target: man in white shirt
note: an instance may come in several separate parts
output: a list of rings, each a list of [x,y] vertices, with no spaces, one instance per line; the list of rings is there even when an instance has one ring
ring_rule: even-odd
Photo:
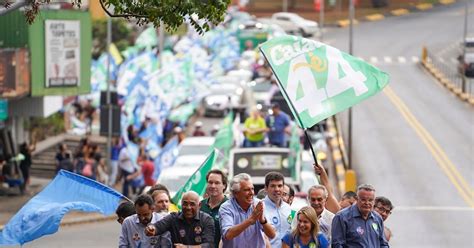
[[[272,247],[281,247],[281,240],[284,235],[291,229],[291,208],[289,204],[285,202],[282,198],[284,189],[284,177],[281,173],[277,172],[268,172],[265,177],[265,188],[267,195],[263,200],[266,207],[264,214],[269,223],[272,225],[276,232],[275,238],[271,239],[270,243]]]
[[[153,212],[154,204],[152,198],[148,195],[143,194],[139,196],[135,202],[135,206],[136,214],[129,216],[123,221],[121,234],[119,240],[119,248],[141,248],[164,247],[172,247],[172,245],[169,233],[166,233],[160,236],[155,236],[149,237],[145,235],[145,229],[147,225],[156,223],[163,218],[160,214]]]

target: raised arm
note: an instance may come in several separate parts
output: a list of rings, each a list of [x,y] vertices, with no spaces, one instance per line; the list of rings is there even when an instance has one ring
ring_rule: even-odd
[[[320,183],[324,186],[325,186],[328,191],[328,196],[325,207],[331,212],[335,214],[341,209],[341,208],[335,196],[334,197],[333,189],[331,185],[327,174],[323,166],[317,164],[313,164],[314,168],[315,174],[320,176]]]

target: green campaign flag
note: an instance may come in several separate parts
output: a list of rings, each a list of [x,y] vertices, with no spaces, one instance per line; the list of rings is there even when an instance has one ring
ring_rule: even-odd
[[[206,188],[206,176],[209,171],[213,168],[216,158],[216,151],[217,150],[213,149],[209,156],[208,156],[204,162],[188,180],[177,192],[171,200],[181,209],[181,203],[182,195],[186,192],[190,191],[194,191],[201,196],[203,196],[205,192]]]
[[[290,151],[288,159],[288,163],[289,167],[292,171],[292,177],[296,179],[295,166],[297,162],[301,152],[300,134],[297,126],[293,124],[291,132],[291,136],[289,144]]]
[[[233,145],[234,140],[233,139],[233,131],[232,127],[233,121],[233,112],[230,112],[224,119],[220,128],[216,135],[213,147],[222,150],[230,150],[230,149]]]
[[[219,150],[223,155],[223,159],[219,159],[218,163],[216,167],[220,169],[223,169],[229,158],[230,151],[233,146],[234,142],[233,125],[233,112],[231,111],[223,120],[220,128],[215,137],[215,141],[214,142],[213,147]]]
[[[382,90],[389,82],[388,74],[358,58],[354,57],[326,44],[316,41],[294,36],[281,36],[270,40],[261,45],[260,49],[269,63],[278,80],[280,88],[294,116],[302,128],[309,128],[317,123],[362,101]]]

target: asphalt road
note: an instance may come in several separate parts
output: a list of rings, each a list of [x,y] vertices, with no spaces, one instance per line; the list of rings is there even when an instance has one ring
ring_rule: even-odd
[[[394,236],[390,244],[394,247],[473,247],[474,205],[472,190],[474,183],[472,165],[474,165],[474,108],[467,105],[452,95],[421,68],[418,62],[422,46],[426,45],[436,50],[462,40],[463,6],[459,4],[403,17],[394,17],[375,23],[361,23],[354,28],[354,54],[377,66],[391,75],[390,89],[354,107],[354,147],[353,152],[354,166],[360,183],[373,183],[377,189],[377,194],[389,197],[396,207],[386,224],[392,229]],[[61,227],[57,234],[44,237],[23,247],[116,247],[120,231],[119,225],[113,221]],[[342,50],[348,51],[348,29],[329,29],[325,34],[326,42]],[[220,123],[221,119],[204,118],[204,129],[208,132],[214,124]],[[343,127],[347,124],[346,113],[341,113]],[[471,3],[470,12],[470,20],[474,19]],[[474,34],[472,24],[469,32]]]
[[[85,224],[61,227],[57,233],[43,237],[30,243],[25,244],[23,248],[74,248],[97,247],[118,247],[118,243],[121,227],[116,221],[107,221],[103,222]]]
[[[377,194],[389,197],[396,207],[386,224],[392,229],[394,236],[390,244],[394,247],[473,247],[474,208],[473,189],[474,181],[472,165],[474,165],[474,108],[461,101],[435,81],[417,62],[416,57],[420,56],[422,46],[442,47],[461,40],[463,29],[463,5],[459,4],[403,17],[395,17],[374,23],[362,23],[354,27],[354,54],[372,63],[389,74],[391,78],[390,86],[382,93],[356,106],[353,110],[353,166],[357,173],[359,183],[372,183],[377,189]],[[330,44],[343,50],[348,50],[348,29],[328,30],[326,37]],[[340,115],[344,127],[347,126],[347,112]],[[473,6],[471,3],[469,19],[474,21]],[[474,28],[471,24],[469,33],[474,34]]]

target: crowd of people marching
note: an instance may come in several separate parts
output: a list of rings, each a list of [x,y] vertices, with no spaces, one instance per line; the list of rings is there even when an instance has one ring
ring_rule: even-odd
[[[291,207],[295,194],[294,186],[286,184],[284,176],[278,172],[271,172],[265,175],[264,193],[256,197],[251,176],[244,173],[236,175],[228,181],[227,175],[223,171],[216,169],[209,171],[206,177],[207,185],[205,197],[201,199],[197,193],[190,191],[184,194],[180,203],[173,202],[165,185],[157,184],[146,193],[138,196],[134,202],[123,201],[116,210],[118,221],[122,226],[118,247],[270,247],[388,247],[392,233],[384,224],[394,207],[388,198],[377,196],[375,188],[369,184],[363,184],[358,187],[356,192],[346,192],[338,202],[332,190],[326,171],[322,166],[314,165],[315,176],[319,176],[321,184],[312,186],[307,193],[307,205],[295,212]],[[181,205],[182,210],[178,211],[177,204]]]

